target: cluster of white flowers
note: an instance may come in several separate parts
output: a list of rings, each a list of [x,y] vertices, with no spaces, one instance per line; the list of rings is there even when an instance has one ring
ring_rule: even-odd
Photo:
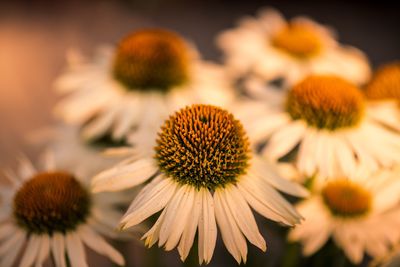
[[[195,46],[175,32],[164,29],[140,29],[132,32],[115,46],[101,47],[93,60],[88,60],[75,51],[68,53],[68,69],[56,81],[55,88],[65,96],[54,110],[65,125],[39,137],[48,140],[44,171],[39,171],[22,156],[18,172],[4,171],[11,185],[0,190],[0,267],[9,267],[18,262],[22,267],[41,266],[50,257],[56,267],[88,267],[84,246],[108,257],[118,265],[124,265],[124,257],[103,239],[102,234],[109,238],[132,237],[146,228],[142,238],[148,248],[156,244],[168,251],[176,247],[183,262],[187,258],[197,235],[199,264],[208,264],[212,259],[219,231],[226,248],[239,264],[247,260],[247,241],[265,252],[267,245],[259,230],[252,210],[266,218],[292,228],[288,231],[287,242],[301,242],[305,258],[317,252],[331,239],[353,264],[360,264],[367,255],[378,262],[396,254],[395,247],[400,247],[400,63],[393,63],[382,67],[372,74],[367,57],[358,49],[339,44],[332,29],[301,16],[287,22],[277,10],[265,9],[256,18],[246,17],[235,28],[221,33],[216,39],[225,56],[224,65],[203,61]],[[155,214],[158,219],[148,230],[143,222]],[[293,206],[280,192],[296,197]],[[121,206],[126,206],[125,216],[118,212]]]

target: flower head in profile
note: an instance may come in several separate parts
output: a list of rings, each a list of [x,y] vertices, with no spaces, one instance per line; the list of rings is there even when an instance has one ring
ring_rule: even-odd
[[[161,212],[155,224],[143,237],[147,246],[151,246],[157,243],[168,251],[177,247],[182,260],[186,259],[194,241],[197,231],[198,239],[199,263],[209,263],[212,257],[216,242],[218,226],[227,249],[238,262],[245,262],[247,257],[247,240],[264,251],[267,246],[259,231],[251,209],[252,208],[263,216],[290,226],[299,223],[301,217],[293,208],[276,190],[297,196],[304,196],[308,193],[300,186],[280,177],[272,165],[260,159],[251,151],[250,142],[242,125],[231,113],[218,107],[207,105],[194,105],[180,110],[168,118],[163,125],[156,141],[157,145],[150,156],[138,159],[135,155],[118,165],[97,175],[93,180],[92,187],[94,191],[113,191],[131,187],[150,180],[134,200],[121,221],[121,228],[126,229],[142,222],[154,214]]]
[[[384,65],[377,69],[372,78],[365,88],[365,93],[368,99],[371,112],[370,111],[371,116],[379,122],[399,132],[400,132],[400,62],[395,62]]]
[[[310,198],[301,202],[297,206],[306,221],[291,231],[288,238],[294,241],[300,241],[303,246],[303,253],[307,256],[314,254],[331,238],[339,248],[343,249],[345,254],[352,263],[358,264],[362,261],[365,253],[374,258],[379,258],[385,255],[395,243],[400,241],[400,231],[398,226],[400,222],[400,210],[398,206],[400,198],[399,192],[400,188],[399,170],[382,170],[372,173],[361,171],[348,177],[330,178],[324,182],[315,184],[313,189],[314,193]]]
[[[166,119],[166,115],[180,107],[188,104],[200,102],[223,105],[230,100],[233,96],[223,70],[220,66],[200,59],[196,49],[187,41],[175,32],[162,29],[140,29],[133,32],[121,40],[115,48],[107,47],[101,49],[95,59],[89,62],[78,56],[71,54],[69,68],[56,82],[56,88],[63,93],[71,93],[56,107],[56,113],[66,121],[83,127],[82,133],[85,138],[92,140],[107,136],[115,141],[124,140],[131,131],[141,134],[155,128],[155,133],[161,123]],[[141,138],[138,143],[145,142]]]
[[[377,169],[382,166],[391,167],[400,160],[400,136],[375,120],[370,114],[370,110],[360,89],[352,83],[336,76],[312,75],[295,84],[290,90],[267,93],[270,89],[260,84],[253,84],[259,96],[266,92],[262,102],[267,104],[267,108],[257,114],[253,114],[249,124],[249,132],[256,142],[267,142],[261,153],[266,157],[275,160],[282,158],[291,152],[295,152],[295,163],[300,173],[311,176],[317,173],[322,177],[340,176],[347,173],[353,173],[358,166],[373,169]]]
[[[241,20],[236,28],[223,32],[217,39],[218,44],[224,52],[226,57],[226,63],[234,76],[240,76],[251,73],[263,78],[264,81],[271,81],[281,78],[290,85],[310,74],[325,74],[336,75],[357,83],[365,83],[370,75],[370,68],[367,58],[362,52],[355,48],[339,44],[332,30],[305,17],[297,17],[287,22],[278,11],[269,8],[261,10],[257,18],[247,17]]]
[[[0,190],[1,197],[0,226],[0,266],[5,267],[14,266],[18,260],[21,267],[42,266],[49,257],[53,258],[56,267],[67,267],[67,262],[74,266],[84,267],[88,265],[86,258],[85,246],[102,255],[106,256],[119,265],[124,265],[124,259],[100,234],[114,238],[113,229],[118,221],[120,215],[115,209],[116,201],[111,198],[106,198],[101,194],[93,194],[88,190],[86,181],[70,172],[55,167],[52,157],[47,157],[45,170],[39,171],[25,158],[21,159],[21,164],[18,172],[6,171],[6,177],[11,181],[11,187],[5,187]],[[21,255],[21,260],[17,259],[17,255]]]

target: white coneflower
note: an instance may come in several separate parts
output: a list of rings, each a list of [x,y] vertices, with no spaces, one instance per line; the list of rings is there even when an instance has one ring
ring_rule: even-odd
[[[65,267],[69,263],[71,267],[88,267],[84,245],[98,253],[106,256],[119,265],[124,265],[124,258],[100,236],[100,234],[112,236],[115,225],[118,221],[120,214],[115,210],[113,198],[106,198],[101,194],[92,194],[87,190],[85,181],[64,170],[56,169],[49,157],[47,158],[45,171],[37,171],[28,160],[23,159],[18,173],[7,171],[6,175],[12,183],[12,187],[7,187],[0,190],[1,196],[0,225],[0,267],[11,267],[18,261],[20,267],[41,266],[47,258],[52,257],[56,267]],[[16,259],[18,255],[22,255],[20,259]]]
[[[400,132],[400,65],[399,61],[394,63],[386,64],[379,68],[374,74],[371,80],[365,89],[365,93],[369,101],[370,111],[370,116],[385,125]]]
[[[399,192],[400,190],[399,169],[395,170],[382,170],[372,174],[360,173],[348,178],[331,178],[326,182],[318,185],[313,189],[314,193],[310,198],[297,205],[299,212],[305,217],[305,222],[291,231],[289,239],[303,243],[303,253],[308,256],[316,252],[331,238],[339,248],[343,249],[347,257],[356,264],[361,262],[365,252],[372,257],[381,257],[386,254],[393,244],[399,242],[400,236],[400,212],[398,205],[400,198]]]
[[[306,78],[293,86],[290,90],[278,91],[268,94],[262,100],[267,108],[252,115],[249,125],[249,134],[258,142],[267,142],[261,153],[266,157],[276,160],[286,155],[298,147],[296,159],[296,166],[301,173],[311,177],[317,172],[323,177],[328,176],[339,176],[343,174],[354,172],[356,167],[362,165],[371,169],[376,169],[382,166],[391,166],[400,160],[400,135],[388,129],[371,117],[365,100],[359,88],[345,80],[334,76],[313,75]],[[269,91],[267,87],[259,86],[258,91],[264,90]]]
[[[134,155],[115,167],[101,173],[93,179],[93,191],[113,191],[135,186],[151,179],[135,199],[122,219],[121,228],[126,229],[142,222],[149,217],[161,211],[156,223],[143,237],[147,245],[151,246],[157,242],[167,250],[171,250],[177,246],[182,260],[185,260],[193,243],[197,230],[198,238],[199,262],[210,263],[216,243],[218,225],[226,247],[238,263],[246,261],[247,253],[246,240],[263,250],[266,250],[266,244],[259,232],[251,208],[268,218],[290,226],[300,222],[300,216],[286,200],[275,189],[297,196],[304,196],[308,193],[300,186],[280,177],[272,166],[257,157],[250,149],[250,144],[241,123],[228,112],[218,107],[206,105],[193,105],[177,112],[166,121],[161,129],[153,155],[139,159]]]
[[[197,50],[179,35],[171,31],[160,29],[141,29],[132,33],[120,41],[116,48],[108,47],[101,50],[94,61],[88,62],[71,57],[69,70],[57,80],[56,86],[59,91],[71,94],[61,101],[55,112],[67,121],[83,127],[82,132],[84,137],[88,139],[95,139],[108,135],[114,140],[124,140],[132,130],[139,133],[156,131],[169,113],[188,104],[199,103],[205,103],[223,105],[234,97],[224,73],[223,68],[213,63],[204,61],[198,57]],[[142,144],[145,140],[141,139],[135,141]]]
[[[356,83],[363,83],[367,81],[370,75],[370,68],[366,56],[356,48],[339,44],[332,30],[317,23],[306,17],[297,17],[288,22],[279,12],[273,9],[262,9],[257,18],[247,17],[241,20],[237,28],[225,31],[217,39],[219,45],[225,53],[227,66],[235,76],[253,73],[268,81],[278,78],[283,78],[285,82],[291,84],[310,74],[331,74],[340,76]]]

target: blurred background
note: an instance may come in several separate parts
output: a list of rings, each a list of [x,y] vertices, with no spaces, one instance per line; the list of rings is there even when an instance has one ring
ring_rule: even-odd
[[[383,1],[281,1],[187,0],[73,1],[36,1],[0,1],[0,168],[14,164],[17,153],[23,152],[34,156],[35,152],[25,144],[24,137],[33,130],[46,126],[53,122],[52,109],[58,98],[52,90],[52,84],[55,78],[65,68],[65,53],[67,49],[77,48],[90,57],[97,45],[104,43],[114,43],[133,29],[144,26],[171,28],[196,43],[204,58],[217,61],[221,61],[221,52],[215,47],[214,37],[223,30],[234,26],[236,21],[242,16],[255,14],[258,9],[264,6],[271,6],[277,8],[288,18],[298,15],[307,15],[319,22],[333,27],[338,31],[340,42],[358,47],[368,55],[373,66],[390,61],[400,59],[400,16],[395,2]],[[174,252],[168,254],[156,249],[146,251],[140,245],[124,246],[120,247],[128,253],[128,266],[181,266],[178,254]],[[265,234],[269,248],[268,253],[264,254],[251,247],[249,254],[249,263],[254,266],[280,266],[281,258],[287,256],[287,251],[281,248],[280,240],[273,237],[282,229],[271,224]],[[220,238],[216,254],[210,266],[235,266],[234,261],[222,246]],[[91,262],[102,261],[93,266],[109,266],[94,255]],[[193,254],[186,266],[198,260]],[[163,254],[162,258],[154,257],[155,253]]]

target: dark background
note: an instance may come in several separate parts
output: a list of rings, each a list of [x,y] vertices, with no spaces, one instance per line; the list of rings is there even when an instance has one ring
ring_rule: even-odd
[[[65,64],[65,51],[70,47],[78,48],[90,57],[97,44],[115,42],[134,28],[145,26],[165,27],[173,29],[195,42],[205,59],[220,60],[222,55],[215,46],[214,37],[223,30],[234,26],[237,19],[245,15],[254,15],[260,7],[269,6],[277,8],[288,18],[298,15],[308,15],[317,21],[336,28],[341,42],[358,47],[366,53],[374,66],[390,61],[400,59],[400,14],[397,5],[388,1],[265,1],[201,0],[197,1],[185,0],[149,0],[145,1],[0,1],[0,167],[13,165],[16,153],[22,152],[34,155],[34,151],[24,143],[23,137],[32,131],[53,122],[51,111],[57,98],[50,88],[54,79],[62,70]],[[125,247],[129,253],[128,266],[141,266],[146,262],[153,262],[153,266],[180,266],[179,258],[176,252],[167,254],[154,249],[149,253],[138,246]],[[270,227],[277,227],[269,224],[265,236],[270,247],[267,253],[263,254],[252,247],[249,252],[249,257],[254,265],[280,266],[278,262],[283,252]],[[223,247],[219,236],[217,252],[210,266],[231,266],[235,263]],[[167,255],[157,262],[152,253]],[[103,258],[94,257],[99,261]]]

